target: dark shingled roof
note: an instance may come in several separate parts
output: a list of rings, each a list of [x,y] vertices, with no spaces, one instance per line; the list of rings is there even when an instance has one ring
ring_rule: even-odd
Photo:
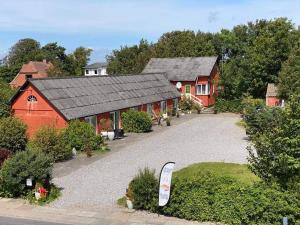
[[[107,65],[107,63],[105,62],[99,62],[95,63],[88,65],[85,67],[83,68],[88,69],[96,69],[104,67],[108,66]]]
[[[60,78],[30,79],[28,82],[38,89],[49,102],[68,120],[112,111],[136,106],[149,103],[175,98],[181,96],[177,90],[166,78],[163,74],[141,74],[139,75],[99,76],[87,77]]]
[[[217,56],[211,57],[191,57],[169,58],[152,58],[148,63],[142,73],[166,73],[169,80],[174,81],[195,81],[198,76],[209,76],[213,68],[217,61]]]
[[[277,88],[274,83],[268,83],[266,97],[277,97],[278,93]]]

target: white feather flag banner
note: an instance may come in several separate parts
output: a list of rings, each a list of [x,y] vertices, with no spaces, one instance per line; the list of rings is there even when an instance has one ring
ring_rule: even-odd
[[[175,163],[173,162],[167,162],[163,167],[161,171],[160,177],[159,194],[159,206],[165,206],[168,202],[170,197],[171,183],[172,175],[175,165]]]

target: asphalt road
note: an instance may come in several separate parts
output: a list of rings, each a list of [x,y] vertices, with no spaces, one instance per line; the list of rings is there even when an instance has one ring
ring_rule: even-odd
[[[58,223],[54,223],[39,221],[23,219],[14,218],[4,217],[0,217],[0,225],[67,225],[65,224]]]

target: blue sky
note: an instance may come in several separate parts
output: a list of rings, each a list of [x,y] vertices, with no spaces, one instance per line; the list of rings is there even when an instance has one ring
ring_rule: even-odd
[[[93,49],[92,62],[104,60],[105,56],[110,53],[112,49],[118,48],[122,45],[130,45],[138,43],[141,38],[155,42],[162,33],[174,30],[181,30],[188,29],[215,32],[223,28],[231,28],[235,25],[262,18],[271,19],[277,17],[287,17],[293,21],[296,26],[300,25],[300,0],[183,0],[46,0],[0,0],[0,57],[3,57],[17,40],[28,37],[36,39],[43,45],[49,42],[56,42],[65,47],[69,52],[80,46],[88,47]]]

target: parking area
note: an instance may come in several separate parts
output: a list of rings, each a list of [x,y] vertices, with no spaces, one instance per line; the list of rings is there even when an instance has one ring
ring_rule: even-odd
[[[89,159],[78,159],[56,165],[54,176],[54,182],[59,186],[64,188],[62,197],[51,205],[54,207],[62,207],[97,208],[115,205],[118,198],[124,195],[127,186],[138,170],[147,167],[155,169],[158,174],[162,166],[168,161],[172,161],[176,162],[176,170],[180,169],[194,163],[201,162],[223,162],[246,163],[247,152],[246,147],[247,144],[245,130],[235,124],[241,119],[238,115],[232,114],[203,114],[185,115],[176,122],[176,117],[171,127],[154,128],[155,131],[147,134],[137,134],[131,135],[123,140],[119,140],[111,143],[112,152],[100,156],[96,156]]]

